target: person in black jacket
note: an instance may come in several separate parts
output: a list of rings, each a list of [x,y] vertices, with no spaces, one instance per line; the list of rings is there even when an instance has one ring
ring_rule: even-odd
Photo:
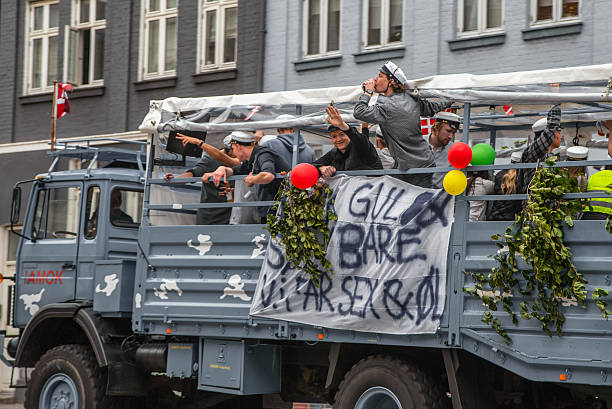
[[[256,197],[258,201],[273,201],[282,181],[276,178],[276,173],[290,170],[290,165],[276,152],[264,146],[255,146],[255,136],[246,132],[234,131],[232,134],[232,153],[242,162],[238,165],[233,167],[220,166],[213,172],[205,173],[202,177],[203,183],[209,183],[209,178],[213,177],[212,183],[218,187],[222,179],[225,183],[228,176],[237,175],[247,175],[243,182],[248,186],[256,186]],[[262,224],[266,224],[266,216],[270,206],[257,206],[257,215],[260,219]]]
[[[324,178],[328,178],[334,175],[336,171],[351,170],[382,169],[382,164],[375,147],[370,142],[368,136],[359,132],[354,128],[344,122],[338,110],[334,106],[329,106],[325,109],[328,115],[327,121],[330,125],[328,129],[334,148],[314,162],[313,164],[319,171]]]

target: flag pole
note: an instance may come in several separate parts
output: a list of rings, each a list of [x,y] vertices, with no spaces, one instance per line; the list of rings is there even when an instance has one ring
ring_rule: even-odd
[[[56,109],[57,109],[56,105],[57,97],[57,80],[54,80],[53,91],[52,107],[51,130],[51,151],[55,150],[54,149],[55,141],[56,119],[57,114]]]

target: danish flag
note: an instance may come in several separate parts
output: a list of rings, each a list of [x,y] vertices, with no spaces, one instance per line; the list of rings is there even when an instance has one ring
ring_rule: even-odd
[[[55,118],[59,119],[70,112],[70,104],[68,99],[68,95],[73,89],[71,84],[57,83],[57,87],[55,109]]]
[[[261,108],[261,106],[255,106],[247,115],[244,119],[246,121],[250,119],[255,113],[259,112],[259,111]]]
[[[420,118],[421,122],[421,127],[422,133],[424,136],[428,136],[431,132],[432,127],[435,122],[435,119],[433,118],[422,117]]]
[[[503,109],[505,113],[506,117],[508,117],[514,114],[513,110],[511,105],[505,105],[504,104]]]

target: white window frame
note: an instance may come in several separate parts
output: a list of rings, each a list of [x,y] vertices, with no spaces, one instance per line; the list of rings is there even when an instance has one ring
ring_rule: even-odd
[[[30,94],[44,93],[53,91],[53,85],[45,85],[48,74],[48,64],[49,38],[56,36],[59,44],[59,16],[58,19],[58,26],[53,28],[48,28],[50,5],[56,4],[59,8],[59,0],[46,0],[40,1],[30,2],[26,4],[26,13],[25,32],[24,73],[23,92],[25,95]],[[33,68],[33,41],[37,39],[42,39],[42,63],[41,68],[42,86],[38,88],[31,87],[31,76]],[[39,30],[34,30],[34,9],[39,6],[43,6],[43,28]],[[59,57],[58,59],[58,67],[59,65]]]
[[[139,80],[153,79],[163,77],[176,76],[176,69],[172,70],[164,70],[165,64],[166,25],[167,18],[175,17],[177,20],[177,55],[178,53],[178,14],[179,0],[177,0],[176,8],[168,10],[166,8],[167,0],[159,0],[160,4],[160,10],[151,12],[148,11],[148,0],[141,0],[141,17],[139,47],[140,60],[139,69]],[[149,30],[148,26],[149,22],[155,20],[160,20],[159,30],[160,34],[158,46],[158,65],[159,71],[152,73],[147,73],[148,55]]]
[[[72,0],[71,21],[71,26],[65,26],[64,43],[63,74],[64,82],[69,82],[81,87],[100,86],[104,84],[104,79],[94,80],[95,42],[95,32],[101,29],[105,30],[106,36],[106,19],[96,21],[95,18],[97,0],[90,0],[89,21],[80,24],[80,0]],[[90,29],[90,49],[88,58],[90,62],[89,66],[88,83],[83,84],[83,78],[81,78],[81,70],[79,68],[83,58],[81,54],[80,31]],[[75,30],[78,34],[76,47],[77,53],[77,62],[75,68],[75,78],[69,78],[70,52],[70,32]]]
[[[468,31],[464,31],[464,0],[458,0],[457,4],[458,6],[458,18],[457,22],[458,34],[457,32],[458,37],[468,37],[479,36],[494,33],[499,33],[504,31],[505,13],[505,0],[502,0],[501,23],[499,27],[490,28],[486,28],[487,16],[487,0],[478,0],[478,21],[476,30]]]
[[[197,65],[196,72],[201,73],[212,71],[230,69],[236,68],[238,56],[238,28],[236,38],[236,54],[234,62],[223,63],[225,30],[225,9],[236,7],[238,9],[238,0],[199,0],[198,11],[199,9],[198,20],[198,25],[199,29],[197,53]],[[206,55],[205,53],[206,41],[206,13],[211,10],[216,10],[216,31],[215,60],[215,64],[205,64]]]
[[[561,17],[562,11],[562,0],[552,0],[552,8],[553,6],[552,15],[553,16],[552,20],[547,20],[537,21],[537,0],[531,0],[531,18],[530,20],[531,26],[552,26],[579,21],[581,20],[581,11],[583,3],[583,0],[578,0],[578,16],[569,17],[563,18]]]
[[[390,0],[381,0],[381,44],[375,45],[367,45],[368,27],[368,8],[369,0],[363,0],[362,5],[362,49],[367,50],[386,48],[391,48],[401,46],[404,42],[405,27],[404,20],[405,2],[402,6],[402,40],[395,42],[388,42],[389,26],[390,22],[389,17]]]
[[[342,54],[341,53],[342,35],[342,0],[340,0],[340,8],[339,37],[338,39],[339,49],[330,51],[327,50],[327,42],[329,17],[328,13],[329,7],[329,0],[316,0],[320,1],[321,19],[319,29],[319,53],[315,54],[308,54],[308,40],[309,28],[308,24],[309,14],[309,4],[311,0],[304,0],[303,5],[302,53],[303,59]]]

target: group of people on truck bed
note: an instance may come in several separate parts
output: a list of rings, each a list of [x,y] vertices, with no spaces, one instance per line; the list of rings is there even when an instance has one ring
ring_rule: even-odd
[[[329,135],[334,148],[317,159],[301,134],[297,138],[297,163],[312,163],[323,178],[330,178],[338,171],[392,168],[403,170],[413,168],[450,167],[447,155],[462,118],[454,113],[444,111],[452,106],[452,101],[429,101],[406,90],[407,79],[402,70],[390,60],[380,68],[378,75],[362,84],[363,92],[354,108],[353,117],[362,122],[360,129],[348,125],[333,104],[326,108]],[[295,128],[278,128],[276,136],[264,135],[262,131],[252,132],[235,131],[224,138],[223,147],[218,149],[196,138],[179,134],[178,138],[184,145],[195,144],[204,150],[201,162],[177,177],[201,177],[203,182],[201,202],[227,202],[234,197],[241,201],[253,195],[256,201],[272,201],[282,181],[274,175],[290,170],[294,148]],[[534,138],[524,151],[512,153],[511,163],[527,163],[541,161],[553,155],[569,160],[587,160],[588,149],[580,146],[570,147],[560,156],[561,139],[561,105],[552,105],[546,118],[541,118],[533,124]],[[501,195],[526,193],[536,169],[511,169],[498,172],[493,180],[489,180],[489,172],[468,171],[467,195]],[[236,208],[223,207],[198,209],[197,224],[223,224],[264,223],[269,206],[261,206],[254,209],[246,207]],[[524,204],[519,200],[493,201],[487,213],[487,201],[470,201],[470,221],[493,220],[513,220]],[[586,167],[573,167],[569,169],[571,175],[577,178],[582,191],[595,192],[603,191],[612,192],[612,165],[586,179]],[[443,173],[398,174],[393,177],[426,188],[442,188]],[[612,199],[608,198],[591,199],[583,214],[582,219],[604,219],[612,215]],[[433,117],[435,121],[428,139],[423,136],[420,117]],[[229,183],[226,178],[232,175],[246,175],[243,182]],[[375,144],[370,141],[369,127],[377,124]],[[288,122],[295,117],[284,114],[276,119]],[[608,154],[612,160],[612,138],[608,139]],[[612,128],[612,119],[602,123],[610,132]],[[379,98],[372,104],[370,100],[375,92]],[[164,178],[169,181],[175,176],[169,172]]]

